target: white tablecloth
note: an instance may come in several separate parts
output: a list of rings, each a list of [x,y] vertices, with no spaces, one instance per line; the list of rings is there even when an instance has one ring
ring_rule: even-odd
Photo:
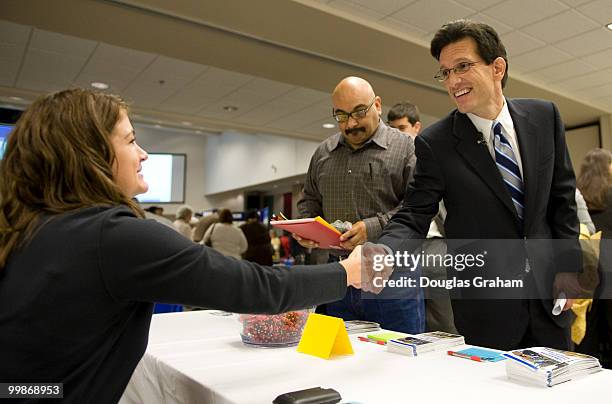
[[[298,353],[295,347],[266,349],[249,347],[242,344],[239,334],[240,328],[236,316],[224,317],[201,311],[195,312],[160,314],[153,317],[148,348],[142,360],[136,369],[120,403],[211,403],[218,404],[271,403],[275,397],[283,393],[317,386],[334,388],[343,396],[342,403],[391,404],[421,402],[520,404],[529,403],[584,403],[607,402],[612,395],[612,371],[605,371],[550,388],[516,383],[507,379],[505,373],[505,361],[494,363],[482,363],[449,356],[445,352],[430,352],[417,357],[410,357],[387,352],[384,346],[358,341],[354,334],[351,339],[355,355],[326,360]]]

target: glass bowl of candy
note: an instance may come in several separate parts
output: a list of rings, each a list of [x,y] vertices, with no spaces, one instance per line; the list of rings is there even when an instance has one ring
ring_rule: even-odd
[[[266,347],[284,347],[298,345],[309,314],[314,309],[302,309],[274,315],[252,314],[243,314],[239,315],[239,320],[242,326],[240,335],[244,344],[253,346]]]

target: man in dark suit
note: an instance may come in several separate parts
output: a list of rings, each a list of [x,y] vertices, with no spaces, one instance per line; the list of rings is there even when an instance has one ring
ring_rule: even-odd
[[[564,137],[564,128],[556,107],[548,101],[505,98],[502,91],[507,79],[507,58],[505,49],[494,29],[487,25],[464,20],[444,24],[431,41],[431,54],[439,61],[440,69],[435,77],[444,84],[457,109],[422,132],[415,140],[417,160],[414,179],[409,185],[402,208],[389,222],[378,241],[396,251],[412,251],[418,245],[416,239],[425,237],[432,217],[437,213],[439,200],[443,200],[447,209],[446,236],[450,239],[479,239],[484,241],[463,245],[463,252],[477,252],[475,246],[486,246],[488,253],[485,278],[520,279],[525,285],[519,290],[498,288],[485,291],[472,289],[454,294],[453,307],[456,326],[468,343],[503,349],[542,345],[564,349],[572,347],[569,330],[571,298],[563,308],[565,312],[558,316],[551,314],[554,299],[559,293],[554,287],[560,268],[556,266],[559,261],[566,263],[563,271],[580,271],[581,258],[572,246],[561,255],[550,239],[577,239],[578,225],[574,196],[575,180]],[[475,273],[458,273],[460,279],[467,279]]]

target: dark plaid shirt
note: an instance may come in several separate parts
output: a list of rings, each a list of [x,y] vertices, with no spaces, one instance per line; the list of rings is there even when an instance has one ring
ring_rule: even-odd
[[[320,144],[312,157],[304,187],[304,196],[297,204],[300,217],[310,217],[321,216],[330,223],[336,220],[348,221],[354,223],[361,220],[365,222],[369,241],[376,241],[388,219],[400,208],[408,183],[412,178],[416,161],[413,138],[387,126],[380,120],[375,134],[361,148],[354,150],[346,142],[341,133],[334,134]]]

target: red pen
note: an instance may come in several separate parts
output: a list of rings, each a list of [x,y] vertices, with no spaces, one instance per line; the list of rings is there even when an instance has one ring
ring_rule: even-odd
[[[447,354],[453,356],[468,359],[479,362],[481,362],[483,361],[481,357],[477,356],[472,356],[464,354],[454,351],[447,351]]]
[[[370,339],[366,337],[361,336],[357,336],[360,341],[374,343],[380,345],[386,345],[386,342],[384,341]]]

